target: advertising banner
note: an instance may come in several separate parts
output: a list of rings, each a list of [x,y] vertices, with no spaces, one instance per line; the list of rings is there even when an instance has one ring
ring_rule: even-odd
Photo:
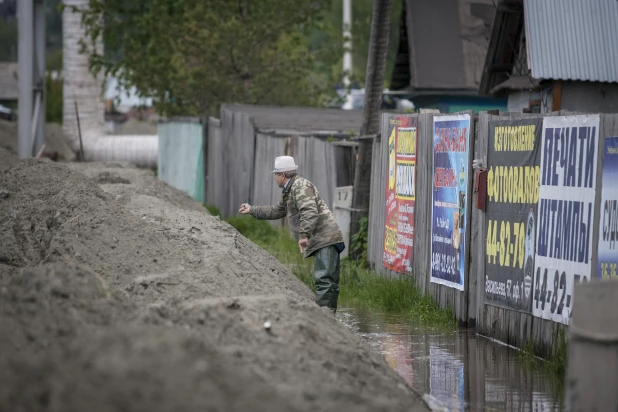
[[[539,195],[533,302],[533,315],[542,318],[569,325],[572,308],[574,284],[581,281],[588,282],[591,271],[592,249],[596,177],[597,149],[599,134],[599,115],[546,117],[543,122],[540,170],[541,174]]]
[[[503,307],[509,309],[532,313],[532,284],[534,273],[534,263],[536,232],[537,207],[539,195],[542,118],[489,122],[487,165],[486,243],[485,303]]]
[[[618,137],[606,137],[604,141],[604,158],[602,176],[602,186],[600,216],[599,238],[598,243],[598,254],[597,277],[601,279],[617,278],[618,250],[617,251],[618,235]]]
[[[406,116],[394,116],[389,118],[388,157],[388,173],[386,187],[385,232],[384,242],[383,263],[386,268],[397,272],[411,274],[413,267],[414,223],[417,137],[417,118]]]
[[[439,116],[434,117],[433,127],[434,137],[433,145],[434,149],[434,165],[433,178],[431,252],[431,282],[445,285],[460,290],[464,290],[466,245],[466,204],[467,200],[470,129],[470,115],[463,115]]]

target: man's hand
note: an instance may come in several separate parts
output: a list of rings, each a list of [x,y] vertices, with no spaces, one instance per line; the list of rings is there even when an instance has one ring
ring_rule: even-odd
[[[244,215],[250,213],[251,207],[249,204],[245,203],[243,204],[242,204],[239,210],[239,213]]]
[[[298,244],[301,252],[301,254],[304,250],[308,245],[308,239],[304,238],[300,238],[302,239],[299,239]]]

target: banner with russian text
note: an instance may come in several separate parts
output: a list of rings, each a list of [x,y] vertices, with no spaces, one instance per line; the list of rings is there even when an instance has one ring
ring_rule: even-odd
[[[417,132],[417,118],[406,116],[389,116],[388,159],[388,171],[386,187],[385,233],[384,242],[383,263],[386,268],[397,272],[411,274],[413,267],[414,224],[416,168]]]
[[[460,290],[464,290],[466,245],[466,214],[470,133],[470,115],[435,116],[433,121],[434,143],[434,162],[432,207],[431,260],[431,282],[445,285]]]
[[[597,278],[603,279],[617,278],[618,252],[618,137],[606,137],[604,140],[604,155],[602,177],[600,220],[598,248]]]
[[[534,272],[537,208],[539,194],[542,118],[489,122],[487,164],[486,243],[485,288],[485,303],[510,309],[531,313],[532,307],[532,285]]]
[[[592,239],[594,216],[597,155],[597,149],[599,134],[599,115],[546,117],[543,122],[540,170],[541,174],[539,195],[533,302],[532,315],[564,324],[569,324],[572,309],[574,284],[580,282],[587,282],[591,273],[592,247]]]

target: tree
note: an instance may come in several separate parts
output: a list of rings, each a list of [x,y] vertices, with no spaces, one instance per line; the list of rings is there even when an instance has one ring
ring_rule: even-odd
[[[17,5],[17,0],[0,0],[0,46],[0,61],[17,61],[18,46],[17,15],[16,17]],[[62,21],[59,9],[60,0],[46,0],[46,35],[45,35],[47,59],[47,69],[61,70],[62,34]]]
[[[367,217],[369,206],[372,148],[374,139],[362,137],[379,133],[380,117],[380,111],[386,63],[386,57],[388,50],[389,30],[391,7],[391,0],[374,0],[374,6],[372,16],[371,34],[367,67],[364,108],[363,109],[363,121],[361,129],[361,137],[358,149],[358,159],[355,172],[351,222],[350,232],[354,234],[359,231],[361,219]],[[350,256],[354,258],[358,256]]]
[[[91,72],[96,73],[102,70],[117,77],[120,83],[126,87],[135,86],[141,94],[152,96],[159,111],[165,114],[202,115],[214,113],[220,103],[272,104],[277,105],[319,105],[325,97],[334,96],[334,75],[332,67],[341,54],[342,45],[339,36],[333,41],[335,33],[324,21],[323,16],[331,0],[292,1],[286,0],[175,0],[89,0],[87,9],[83,10],[82,18],[88,38],[83,51],[89,53]],[[317,45],[309,40],[317,32],[327,33]],[[102,37],[106,49],[100,53],[95,46]]]
[[[352,0],[352,25],[351,29],[352,37],[352,51],[353,69],[351,77],[351,81],[361,87],[364,85],[367,65],[368,61],[368,53],[370,42],[371,27],[373,3],[371,0]],[[386,60],[385,79],[385,86],[389,84],[390,75],[394,66],[397,54],[399,35],[400,14],[402,9],[402,0],[391,0],[391,14],[389,26],[389,43],[388,52]],[[332,6],[326,17],[338,33],[342,33],[342,0],[332,0]],[[340,67],[342,62],[340,60],[337,67]]]

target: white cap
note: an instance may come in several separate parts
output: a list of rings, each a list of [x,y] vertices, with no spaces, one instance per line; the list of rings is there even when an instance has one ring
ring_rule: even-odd
[[[298,165],[295,164],[293,157],[289,156],[280,156],[275,159],[275,164],[274,169],[272,173],[279,173],[291,171],[298,169]]]

